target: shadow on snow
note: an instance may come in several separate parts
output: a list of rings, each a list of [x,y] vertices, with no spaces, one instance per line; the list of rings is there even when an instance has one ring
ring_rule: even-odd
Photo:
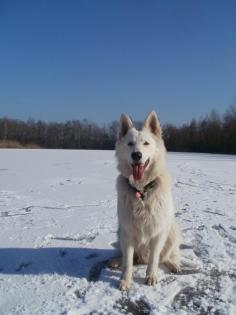
[[[0,248],[0,274],[29,275],[54,274],[65,275],[75,277],[84,277],[91,281],[98,281],[101,271],[106,265],[109,259],[117,255],[117,251],[113,249],[82,248],[57,247],[47,248]]]

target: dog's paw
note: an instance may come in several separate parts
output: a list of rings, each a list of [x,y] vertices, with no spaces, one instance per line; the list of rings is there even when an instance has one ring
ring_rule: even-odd
[[[176,263],[171,261],[167,261],[166,263],[165,261],[165,265],[171,272],[175,273],[178,273],[180,270],[180,265]]]
[[[128,291],[130,287],[130,282],[124,279],[122,279],[121,281],[120,279],[119,288],[121,291]]]
[[[117,257],[113,258],[109,260],[107,265],[109,269],[110,268],[113,269],[117,269],[121,267],[122,262],[122,258],[120,257]]]
[[[150,276],[146,276],[145,280],[145,284],[149,285],[150,286],[155,286],[153,285],[157,284],[158,280],[156,275],[148,275]]]
[[[177,264],[173,264],[171,270],[171,272],[176,273],[180,272],[181,270],[180,265]]]

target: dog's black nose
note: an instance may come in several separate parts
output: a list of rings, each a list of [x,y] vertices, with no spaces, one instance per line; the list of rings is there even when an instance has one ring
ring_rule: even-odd
[[[138,151],[137,152],[133,152],[131,155],[132,159],[136,162],[138,162],[142,157],[142,153]]]

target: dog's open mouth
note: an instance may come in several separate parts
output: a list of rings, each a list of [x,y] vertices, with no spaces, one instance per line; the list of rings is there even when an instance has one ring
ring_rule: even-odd
[[[144,172],[149,163],[150,159],[148,159],[145,163],[145,164],[140,163],[136,163],[132,165],[133,171],[133,176],[135,181],[141,180],[143,177]]]

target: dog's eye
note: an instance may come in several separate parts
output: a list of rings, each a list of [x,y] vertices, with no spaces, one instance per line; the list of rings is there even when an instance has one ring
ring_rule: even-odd
[[[128,141],[128,146],[133,146],[134,144],[134,142],[130,141],[129,143]]]
[[[144,144],[145,145],[149,145],[149,142],[145,141]]]

